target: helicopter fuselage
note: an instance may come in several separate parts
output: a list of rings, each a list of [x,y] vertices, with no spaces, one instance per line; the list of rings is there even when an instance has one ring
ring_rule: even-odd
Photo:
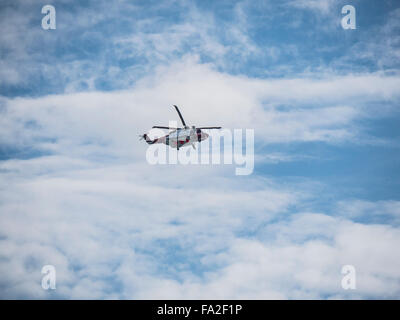
[[[200,142],[208,138],[210,136],[204,132],[200,129],[188,128],[183,129],[177,129],[172,131],[168,134],[162,137],[154,139],[152,143],[162,143],[168,145],[173,148],[177,148],[178,149],[182,147],[191,145],[194,147],[194,142]]]
[[[145,140],[148,144],[155,144],[162,143],[170,146],[177,149],[186,145],[191,145],[195,149],[194,142],[200,142],[208,138],[209,136],[208,134],[202,131],[202,129],[221,129],[221,127],[197,127],[193,126],[191,127],[187,126],[177,106],[174,105],[175,109],[180,117],[183,127],[179,128],[174,128],[162,126],[153,126],[153,128],[165,129],[172,130],[167,135],[151,140],[147,134],[140,135],[140,138]]]

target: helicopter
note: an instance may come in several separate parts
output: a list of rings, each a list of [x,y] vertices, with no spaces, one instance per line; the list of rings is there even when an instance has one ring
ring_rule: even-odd
[[[209,135],[201,130],[206,129],[221,129],[221,127],[197,127],[193,126],[191,127],[187,126],[178,107],[175,104],[174,106],[179,116],[182,123],[183,127],[177,128],[168,127],[164,126],[153,126],[152,128],[164,129],[171,130],[168,134],[160,138],[150,139],[147,134],[140,135],[141,140],[145,140],[149,144],[163,143],[173,148],[179,149],[184,146],[191,146],[196,150],[195,142],[200,142],[207,139]]]

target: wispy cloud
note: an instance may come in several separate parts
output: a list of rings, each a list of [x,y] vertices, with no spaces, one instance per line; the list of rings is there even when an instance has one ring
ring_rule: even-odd
[[[296,0],[289,2],[289,6],[290,5],[297,8],[313,10],[320,14],[325,15],[332,12],[333,6],[335,2],[335,0],[324,0],[320,1],[316,0]]]
[[[255,298],[399,298],[399,199],[387,190],[387,181],[396,179],[397,128],[400,79],[395,61],[398,10],[385,14],[388,18],[384,25],[361,28],[356,33],[343,35],[337,28],[341,12],[333,13],[336,2],[304,0],[280,3],[244,1],[210,3],[175,1],[153,3],[90,1],[84,6],[75,2],[57,1],[57,30],[47,32],[40,28],[40,5],[35,2],[10,2],[1,7],[0,91],[0,298]],[[136,138],[154,125],[166,125],[177,118],[171,104],[179,104],[187,122],[194,125],[220,125],[227,129],[246,128],[255,129],[256,169],[251,177],[235,177],[231,166],[151,166],[145,160],[146,146]],[[41,266],[53,264],[57,271],[57,290],[48,293],[40,287]],[[357,291],[344,291],[341,287],[341,267],[346,264],[354,265],[357,271]],[[358,190],[374,192],[374,185],[352,179],[352,171],[364,165],[364,177],[378,177],[382,193],[368,196]],[[362,147],[366,162],[349,159]],[[328,26],[316,28],[313,21],[329,20]],[[377,27],[376,37],[369,32]],[[329,166],[320,165],[329,158]],[[371,155],[384,154],[377,160]]]

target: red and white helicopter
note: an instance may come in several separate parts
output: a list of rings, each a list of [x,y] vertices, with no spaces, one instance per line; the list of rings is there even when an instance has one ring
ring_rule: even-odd
[[[200,142],[208,138],[209,136],[208,134],[202,131],[202,129],[221,129],[221,127],[198,127],[192,126],[191,128],[187,126],[177,106],[175,104],[174,106],[183,124],[183,128],[174,128],[162,126],[154,126],[151,128],[155,128],[171,130],[168,134],[162,137],[151,140],[146,133],[140,136],[140,138],[143,139],[149,144],[163,143],[169,146],[178,150],[182,147],[191,145],[196,150],[194,143],[196,142]]]

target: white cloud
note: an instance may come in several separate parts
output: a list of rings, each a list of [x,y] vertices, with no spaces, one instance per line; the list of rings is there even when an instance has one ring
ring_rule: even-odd
[[[104,68],[103,61],[72,60],[48,67],[47,72],[68,79],[65,94],[30,98],[1,98],[0,145],[10,149],[9,159],[0,161],[0,297],[5,298],[356,298],[399,298],[399,229],[395,226],[371,224],[383,221],[353,222],[383,213],[397,222],[397,201],[368,202],[359,200],[339,203],[333,216],[304,209],[304,199],[317,198],[320,192],[302,184],[282,185],[278,182],[255,176],[236,178],[229,166],[149,166],[144,157],[147,145],[137,140],[137,134],[145,132],[153,125],[164,125],[178,117],[170,105],[179,104],[187,122],[196,125],[221,125],[225,128],[254,128],[258,144],[315,141],[334,143],[368,143],[358,120],[377,116],[377,111],[368,105],[373,102],[398,102],[400,78],[378,74],[337,76],[329,74],[277,79],[257,79],[217,72],[218,61],[227,64],[226,54],[251,55],[259,52],[247,33],[247,18],[244,10],[239,4],[235,10],[235,21],[225,27],[231,42],[224,42],[212,15],[202,15],[193,7],[188,19],[158,32],[147,32],[152,19],[138,22],[141,32],[118,39],[120,56],[129,58],[133,47],[148,58],[158,60],[153,73],[130,85],[136,76],[135,69],[124,69],[125,75],[118,80],[122,68]],[[3,34],[1,39],[17,57],[3,72],[11,83],[18,83],[40,64],[20,74],[30,41],[13,43]],[[345,264],[354,264],[358,275],[358,290],[353,292],[342,291],[340,268]],[[54,264],[57,271],[57,291],[47,293],[40,287],[41,267],[46,264]],[[77,17],[76,27],[83,28],[113,17],[118,13],[101,8],[106,17],[89,11]],[[119,81],[117,86],[130,89],[106,93],[95,91],[95,81],[101,74]],[[263,157],[271,161],[292,161],[299,156],[274,153]],[[199,63],[201,54],[208,54],[216,60],[211,64]],[[196,45],[189,54],[180,58],[189,42]],[[91,92],[72,93],[82,87],[81,78]],[[70,22],[76,17],[71,14],[64,23]],[[271,48],[270,57],[280,53]]]
[[[349,200],[340,202],[337,209],[338,213],[344,217],[352,219],[363,219],[365,222],[366,218],[370,223],[373,222],[377,223],[383,220],[390,221],[391,224],[396,226],[400,224],[400,202],[391,200],[372,201],[358,200]]]
[[[335,2],[335,0],[297,0],[289,2],[289,6],[290,5],[294,7],[303,9],[307,9],[318,12],[319,13],[325,15],[332,12],[332,9]]]
[[[50,159],[45,158],[3,163],[1,206],[1,262],[5,277],[3,297],[47,297],[40,287],[40,267],[45,264],[52,264],[56,266],[58,278],[57,294],[62,297],[73,297],[106,298],[109,291],[125,298],[139,293],[125,293],[111,289],[107,290],[107,277],[113,277],[125,286],[133,285],[118,272],[127,267],[137,282],[141,282],[142,277],[153,277],[161,265],[157,264],[157,241],[166,242],[172,240],[193,251],[193,255],[203,255],[226,248],[235,231],[240,230],[247,220],[257,223],[286,210],[287,206],[295,200],[294,195],[265,186],[257,191],[245,191],[227,181],[214,170],[197,168],[173,168],[166,176],[164,168],[144,166],[139,164],[125,165],[108,165],[78,168],[65,167],[62,163],[50,171],[47,165]],[[46,166],[45,172],[39,170]],[[147,250],[156,251],[142,253]]]
[[[310,191],[284,188],[273,182],[254,177],[239,182],[216,169],[183,167],[170,168],[152,167],[138,164],[110,165],[75,163],[77,167],[69,166],[63,158],[44,157],[30,160],[11,160],[2,163],[0,244],[2,279],[2,298],[33,298],[59,297],[70,298],[347,298],[396,298],[399,294],[399,257],[396,249],[400,239],[400,230],[386,225],[363,225],[342,218],[309,212],[294,212],[289,208],[300,204]],[[45,264],[54,264],[57,270],[57,290],[52,294],[40,288],[40,269]],[[344,264],[353,264],[357,271],[357,291],[348,292],[340,287],[341,276],[340,271]]]
[[[256,140],[264,142],[321,141],[333,142],[368,141],[363,134],[363,129],[358,123],[359,119],[376,117],[376,109],[369,108],[367,103],[379,101],[397,101],[400,81],[397,77],[370,75],[324,78],[319,80],[297,79],[264,80],[233,76],[217,72],[211,66],[199,64],[189,56],[186,60],[172,64],[169,68],[161,68],[153,75],[142,79],[133,89],[106,93],[94,92],[48,96],[34,99],[26,98],[3,99],[3,115],[1,119],[1,143],[20,148],[32,147],[61,154],[94,156],[101,155],[116,159],[123,155],[132,157],[142,154],[144,147],[137,140],[137,134],[145,132],[153,125],[167,125],[169,120],[178,119],[171,104],[179,105],[187,122],[192,125],[220,125],[226,128],[254,128]]]
[[[315,221],[308,213],[309,218],[299,215],[290,227],[291,231],[305,229],[302,233],[310,236],[309,228],[314,229],[317,235],[324,237],[328,236],[328,241],[312,239],[300,244],[288,235],[286,244],[279,244],[272,241],[264,242],[257,239],[235,239],[227,251],[213,256],[218,266],[217,271],[207,273],[203,279],[189,278],[182,282],[163,279],[152,279],[151,285],[145,284],[143,293],[138,297],[175,298],[256,299],[285,299],[358,298],[395,298],[399,296],[399,257],[396,248],[400,235],[399,230],[385,226],[364,226],[318,214]],[[357,290],[347,291],[341,288],[341,267],[346,264],[352,264],[356,268]],[[277,228],[274,235],[278,235],[282,230],[279,223],[271,225]],[[333,223],[330,229],[334,233],[325,234],[325,227]],[[371,244],[370,237],[379,240]],[[264,232],[272,232],[269,228]]]
[[[35,98],[3,99],[2,144],[51,151],[52,154],[25,160],[10,159],[1,162],[0,267],[2,271],[2,297],[15,298],[193,298],[312,298],[398,297],[398,260],[395,247],[399,241],[398,228],[381,225],[363,225],[322,214],[299,212],[293,216],[293,209],[307,197],[314,197],[314,191],[301,187],[280,185],[276,182],[256,177],[236,179],[228,167],[190,166],[148,166],[144,159],[146,145],[138,141],[136,134],[145,131],[152,125],[165,123],[177,117],[169,104],[182,105],[182,111],[188,123],[230,126],[255,126],[256,130],[270,130],[272,136],[281,141],[293,141],[313,139],[327,141],[343,139],[339,132],[355,134],[350,127],[355,116],[362,112],[355,107],[359,101],[369,101],[372,89],[374,98],[395,98],[397,78],[374,76],[352,77],[353,89],[346,88],[349,78],[315,81],[305,79],[255,80],[218,73],[208,66],[188,60],[159,71],[163,76],[147,77],[131,90],[108,93],[93,92]],[[353,264],[359,272],[357,292],[344,292],[340,287],[340,271],[343,264]],[[46,264],[56,265],[58,281],[56,293],[45,292],[40,286],[41,267]],[[301,109],[280,109],[274,105],[281,99],[287,103],[294,101],[311,104]],[[337,91],[350,105],[335,107]],[[331,131],[330,140],[320,133]],[[379,81],[385,86],[375,86]]]
[[[44,85],[51,87],[53,92],[67,92],[91,89],[106,79],[108,85],[118,89],[129,87],[137,80],[160,64],[169,64],[170,60],[180,59],[184,54],[199,55],[221,67],[233,66],[232,60],[226,57],[246,58],[251,55],[259,53],[259,49],[247,34],[245,16],[238,5],[233,22],[217,22],[213,13],[199,8],[193,3],[171,1],[144,7],[129,1],[119,1],[116,5],[105,1],[95,1],[90,5],[81,7],[78,3],[70,3],[68,7],[57,6],[57,29],[52,31],[42,30],[39,22],[42,16],[40,12],[41,7],[33,2],[17,2],[2,11],[0,28],[4,31],[0,37],[3,53],[1,60],[0,85],[29,89],[34,82],[44,81]],[[178,19],[167,19],[159,13],[169,11],[173,14],[180,13]]]
[[[388,13],[383,24],[376,25],[372,25],[370,32],[361,35],[360,41],[355,41],[351,47],[348,54],[340,58],[336,63],[337,65],[346,64],[352,64],[359,63],[361,60],[364,64],[367,62],[373,65],[376,70],[381,70],[389,74],[398,74],[400,51],[400,37],[397,31],[400,26],[400,9],[398,8]]]

